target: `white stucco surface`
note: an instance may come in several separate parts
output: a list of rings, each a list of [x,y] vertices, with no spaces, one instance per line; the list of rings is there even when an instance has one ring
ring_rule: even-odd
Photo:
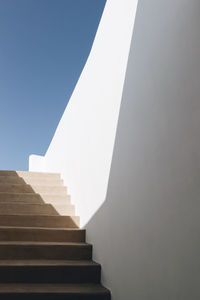
[[[44,172],[45,172],[45,160],[43,156],[37,155],[30,155],[29,160],[29,171]]]

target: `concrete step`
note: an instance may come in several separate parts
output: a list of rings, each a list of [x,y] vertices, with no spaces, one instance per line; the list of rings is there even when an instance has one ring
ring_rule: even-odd
[[[51,242],[49,241],[58,242],[85,242],[85,229],[67,228],[57,228],[23,227],[19,227],[1,226],[0,229],[0,241],[36,241]]]
[[[84,243],[77,243],[45,242],[30,242],[22,241],[24,242],[16,241],[17,242],[0,241],[0,260],[9,260],[11,259],[16,260],[21,259],[25,260],[34,259],[51,259],[55,260],[59,259],[64,260],[90,260],[92,257],[92,245]]]
[[[65,196],[59,195],[44,194],[40,194],[41,199],[46,203],[48,203],[54,205],[62,205],[69,204],[71,203],[70,198],[70,196],[68,195],[63,195]]]
[[[59,179],[53,179],[46,177],[48,178],[42,178],[32,177],[34,178],[29,177],[25,178],[14,176],[0,176],[0,184],[22,184],[39,185],[48,185],[59,186],[63,186],[63,180]]]
[[[58,228],[78,228],[79,226],[80,218],[77,216],[50,216],[42,215],[44,216],[38,215],[2,215],[0,218],[0,226],[9,226],[30,227],[37,227]]]
[[[26,202],[32,204],[44,204],[44,202],[39,194],[32,193],[14,193],[4,192],[0,192],[0,203],[3,202],[7,202],[22,203]]]
[[[6,184],[0,183],[0,192],[19,193],[43,193],[61,195],[65,196],[67,192],[67,188],[63,186],[49,186],[35,185],[17,184]]]
[[[43,178],[56,179],[60,179],[60,174],[58,173],[52,173],[38,172],[20,171],[14,171],[0,170],[0,176],[12,176],[26,178]]]
[[[70,204],[62,206],[55,207],[50,204],[34,204],[19,202],[21,203],[5,202],[0,202],[0,216],[3,215],[10,215],[8,214],[15,215],[22,215],[20,214],[27,215],[61,215],[74,216],[75,214],[75,210],[74,206]]]
[[[25,300],[29,299],[30,300],[111,300],[111,296],[109,291],[105,288],[99,284],[94,284],[91,283],[87,284],[0,284],[0,295],[1,299],[6,300],[17,300],[15,299]]]
[[[54,204],[53,206],[56,211],[59,215],[68,216],[74,216],[75,214],[75,206],[71,204],[66,204],[62,205],[58,204]]]
[[[65,196],[59,195],[44,194],[30,193],[14,193],[4,192],[0,192],[0,202],[4,202],[7,201],[12,202],[16,202],[18,203],[23,202],[23,203],[27,201],[29,204],[29,202],[33,204],[41,204],[45,203],[52,204],[58,204],[62,205],[66,204],[70,204],[70,196],[68,195],[63,195]]]
[[[100,265],[90,260],[53,260],[43,260],[6,260],[0,261],[0,282],[3,283],[90,283],[99,283],[100,281],[101,269]]]
[[[10,215],[8,214],[15,215],[55,215],[59,215],[59,214],[52,205],[48,204],[35,204],[19,203],[1,202],[0,205],[0,216],[5,215]]]

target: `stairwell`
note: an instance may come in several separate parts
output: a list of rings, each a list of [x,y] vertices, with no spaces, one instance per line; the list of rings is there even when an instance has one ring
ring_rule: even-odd
[[[0,299],[37,299],[66,300],[70,299],[77,300],[82,299],[87,300],[91,299],[96,300],[110,300],[111,296],[109,291],[101,285],[101,266],[92,260],[92,245],[85,243],[85,230],[79,228],[79,217],[75,216],[75,209],[71,202],[59,174],[30,172],[0,171]]]

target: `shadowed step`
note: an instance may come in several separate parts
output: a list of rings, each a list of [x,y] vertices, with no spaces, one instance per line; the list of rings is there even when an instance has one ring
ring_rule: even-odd
[[[89,260],[84,261],[80,260],[43,260],[13,260],[5,261],[7,260],[0,261],[0,282],[3,283],[43,283],[89,283],[87,282],[96,283],[100,283],[100,278],[101,268],[99,264]]]
[[[0,298],[7,300],[20,299],[25,300],[26,299],[33,300],[74,300],[111,300],[110,292],[105,288],[99,284],[94,284],[90,283],[91,284],[32,284],[0,284]]]
[[[0,226],[10,226],[31,227],[39,227],[60,228],[58,227],[65,228],[75,228],[79,227],[80,218],[77,216],[49,216],[43,215],[45,216],[35,215],[36,216],[30,215],[2,215],[0,218]]]
[[[16,260],[17,259],[46,259],[79,260],[88,260],[92,258],[92,245],[85,243],[77,243],[45,242],[22,242],[18,241],[14,242],[0,241],[0,259],[8,259],[6,260],[12,259]]]
[[[0,241],[42,241],[46,242],[50,241],[59,242],[85,242],[85,230],[83,229],[69,228],[51,228],[17,227],[0,227]]]

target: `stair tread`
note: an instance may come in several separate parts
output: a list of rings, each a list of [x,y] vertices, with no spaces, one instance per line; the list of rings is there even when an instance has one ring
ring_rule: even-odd
[[[59,294],[66,293],[75,294],[79,295],[80,293],[85,295],[90,294],[106,294],[110,292],[100,284],[86,283],[88,284],[34,284],[16,284],[10,283],[8,284],[0,284],[0,294],[3,293],[7,293],[11,294],[16,293],[48,293],[46,294],[53,293]]]
[[[0,195],[6,194],[7,195],[16,195],[24,197],[25,195],[30,196],[30,195],[32,196],[34,195],[36,197],[41,196],[41,194],[39,193],[32,192],[32,194],[31,192],[29,193],[25,192],[27,193],[13,192],[0,192]],[[42,195],[49,196],[49,197],[52,196],[52,193],[41,193],[43,194]],[[62,195],[55,195],[61,198],[70,196],[68,194],[64,196]]]
[[[20,245],[27,246],[49,246],[53,245],[52,246],[56,245],[61,246],[71,246],[82,247],[86,247],[91,246],[91,244],[84,242],[54,242],[50,241],[46,242],[42,241],[0,241],[0,246],[5,245],[11,245],[22,246]]]
[[[17,203],[13,201],[7,200],[9,201],[0,201],[0,206],[7,206],[12,205],[13,207],[16,206],[38,206],[43,207],[47,206],[49,207],[56,208],[52,205],[54,204],[47,203],[43,202],[45,203],[30,203],[23,201],[22,201],[18,203]],[[70,203],[65,203],[67,204],[58,204],[55,206],[65,206],[65,205],[67,206],[74,207],[74,205]]]
[[[22,177],[20,176],[16,176],[12,174],[10,175],[1,175],[0,173],[0,180],[3,179],[10,179],[8,180],[15,179],[23,179],[21,180],[25,179]],[[62,180],[61,178],[56,178],[56,179],[52,177],[45,177],[47,178],[43,177],[44,178],[40,177],[35,177],[30,179],[35,180],[44,180],[42,179],[52,181],[56,180],[54,181],[61,181],[59,180],[63,181]],[[26,180],[28,177],[25,178]],[[26,174],[29,175],[31,174]]]
[[[9,201],[5,201],[1,202],[3,201],[0,202],[0,206],[4,205],[8,205],[19,206],[17,205],[21,206],[25,205],[26,206],[42,206],[40,207],[45,206],[50,206],[54,207],[50,204],[48,203],[35,203],[21,202],[17,203],[12,201],[7,200]],[[70,205],[72,204],[67,204]]]
[[[54,241],[68,242],[66,241],[73,242],[85,242],[85,238],[86,230],[84,230],[86,229],[58,227],[60,228],[54,227],[50,228],[44,227],[36,227],[10,226],[0,226],[0,240],[3,241]]]
[[[15,174],[20,176],[21,175],[39,175],[37,176],[43,175],[41,176],[45,175],[44,176],[46,175],[49,176],[53,175],[51,176],[57,175],[55,176],[60,176],[60,174],[59,173],[43,172],[39,172],[27,171],[23,171],[7,170],[0,170],[0,175],[4,176],[8,176],[12,175],[11,176],[15,175]]]
[[[5,175],[0,173],[0,179],[3,178],[9,178],[7,177],[12,178],[18,178],[22,179],[24,178],[20,176],[16,177],[14,173],[13,175],[12,173],[9,175]],[[63,179],[58,179],[50,178],[46,177],[45,179],[52,180],[61,180]],[[46,174],[47,173],[43,173],[41,174],[45,176]],[[29,172],[26,174],[23,175],[30,175]],[[39,179],[42,177],[36,177],[36,179]],[[55,175],[59,175],[57,174],[52,174]],[[33,178],[34,179],[35,181],[35,178]],[[50,175],[52,175],[51,173]]]
[[[60,228],[54,227],[49,228],[47,227],[30,227],[26,226],[28,227],[16,226],[0,226],[0,230],[3,229],[17,230],[15,229],[20,230],[35,230],[39,231],[37,230],[46,231],[55,231],[53,230],[60,231],[85,231],[85,229],[77,228],[72,228],[58,227]]]
[[[3,184],[15,184],[32,185],[50,185],[63,186],[63,181],[62,179],[52,178],[46,177],[48,178],[42,177],[31,177],[25,177],[9,176],[0,176],[0,183]]]
[[[72,216],[68,215],[70,216],[64,215],[65,216],[61,215],[39,215],[35,214],[37,215],[32,214],[28,215],[24,214],[14,214],[10,213],[12,214],[5,214],[2,216],[17,217],[35,217],[33,218],[37,217],[41,217],[44,218],[42,217],[46,218],[44,217],[51,218],[64,218],[68,217],[73,218],[80,218],[77,216]]]
[[[63,186],[48,184],[49,185],[37,184],[31,184],[33,185],[27,184],[23,184],[5,183],[0,183],[0,191],[2,192],[6,192],[10,190],[11,192],[18,193],[38,193],[40,194],[45,193],[67,195],[67,187],[63,185]]]
[[[68,228],[79,228],[79,224],[80,218],[79,216],[70,216],[64,215],[66,216],[60,215],[36,215],[28,214],[30,215],[24,214],[18,214],[20,215],[14,214],[5,214],[1,216],[0,221],[0,225],[3,226],[8,226],[9,224],[13,226],[28,227],[34,227],[55,228],[59,228],[63,227]]]
[[[46,187],[53,188],[58,188],[63,189],[67,187],[63,185],[60,186],[51,184],[52,183],[48,184],[40,184],[36,183],[32,184],[28,184],[24,182],[25,183],[4,183],[0,182],[0,187],[3,186],[3,187],[7,187],[9,188],[10,186],[14,187],[12,186],[16,187],[14,186],[18,187],[20,186],[25,187],[23,186],[27,187],[25,186],[30,187],[44,187],[48,188]],[[34,194],[34,191],[30,191],[33,192]],[[26,193],[28,193],[27,191]]]
[[[23,260],[18,259],[16,260],[0,260],[0,267],[5,266],[31,266],[35,267],[40,266],[84,266],[99,266],[101,265],[91,260],[49,260],[41,259]]]
[[[19,193],[21,192],[0,192],[0,199],[4,198],[3,197],[7,198],[8,196],[12,197],[10,199],[10,201],[18,202],[16,201],[22,202],[22,198],[23,200],[25,197],[25,201],[30,201],[30,197],[31,199],[35,198],[37,202],[38,198],[40,201],[52,201],[50,202],[56,201],[60,201],[58,200],[69,202],[70,200],[70,195],[67,194],[63,195],[58,194],[54,193],[48,193],[44,192],[40,193],[30,192],[26,193],[28,192]],[[2,199],[1,202],[3,201]],[[4,200],[7,201],[9,200]],[[44,196],[44,200],[43,198]],[[14,197],[14,201],[13,199]]]

